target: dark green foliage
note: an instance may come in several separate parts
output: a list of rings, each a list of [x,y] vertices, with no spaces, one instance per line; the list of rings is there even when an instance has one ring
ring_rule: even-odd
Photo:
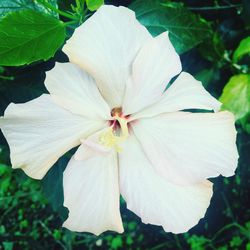
[[[178,53],[183,53],[189,50],[194,47],[200,43],[204,40],[210,38],[212,34],[211,28],[208,22],[202,19],[197,15],[194,14],[186,8],[180,3],[162,1],[162,0],[137,0],[130,5],[130,9],[134,10],[138,19],[150,32],[154,36],[158,35],[163,32],[169,31],[170,39],[173,43]]]
[[[63,172],[72,154],[67,154],[70,156],[68,157],[66,156],[58,160],[58,161],[53,167],[47,174],[45,178],[42,180],[42,184],[43,190],[54,211],[56,211],[62,218],[63,221],[67,218],[67,214],[68,214],[67,210],[63,205]],[[53,187],[52,188],[51,183],[53,183]]]

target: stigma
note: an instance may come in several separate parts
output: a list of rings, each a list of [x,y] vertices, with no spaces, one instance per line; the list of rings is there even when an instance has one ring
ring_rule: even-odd
[[[123,150],[120,146],[121,142],[122,143],[128,138],[129,134],[128,123],[128,119],[122,115],[122,109],[120,108],[113,108],[111,112],[111,113],[113,120],[110,121],[110,126],[107,131],[106,131],[100,135],[99,139],[99,143],[104,146],[108,148],[112,148],[116,150],[117,152],[121,152]]]

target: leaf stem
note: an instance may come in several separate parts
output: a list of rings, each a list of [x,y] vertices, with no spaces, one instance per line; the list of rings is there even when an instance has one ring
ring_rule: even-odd
[[[203,11],[212,10],[220,10],[234,8],[242,7],[242,4],[238,4],[236,5],[232,5],[218,6],[214,6],[198,7],[190,7],[187,9],[194,10],[199,10]]]
[[[0,79],[7,80],[14,80],[14,77],[12,76],[1,76],[0,74]]]
[[[247,232],[247,230],[243,227],[237,223],[235,222],[228,224],[223,227],[216,233],[215,234],[211,240],[212,241],[213,241],[223,232],[228,229],[235,227],[239,229],[242,233],[246,234]]]
[[[156,250],[160,249],[164,247],[165,248],[167,243],[165,242],[163,243],[162,243],[158,245],[154,246],[156,247],[151,248],[151,250]]]
[[[175,235],[174,233],[174,239],[175,237],[176,244],[178,248],[178,249],[182,250],[182,248],[178,235]]]
[[[64,22],[65,27],[66,26],[70,26],[72,24],[78,24],[79,22],[79,20],[72,20],[74,21]]]
[[[50,236],[54,238],[53,235],[52,231],[41,221],[39,219],[38,223],[40,223],[40,224]],[[56,239],[56,241],[64,250],[68,250],[67,249],[63,243],[59,240]]]
[[[48,3],[43,0],[36,0],[45,7],[59,14],[60,15],[73,20],[77,20],[78,18],[75,16],[69,13],[62,11],[58,9],[52,5]]]

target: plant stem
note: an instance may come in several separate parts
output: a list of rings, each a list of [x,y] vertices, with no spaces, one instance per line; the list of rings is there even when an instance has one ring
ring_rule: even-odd
[[[65,27],[66,26],[69,26],[73,24],[77,24],[80,22],[77,20],[72,20],[74,21],[64,22]]]
[[[178,235],[174,234],[174,239],[175,237],[176,244],[178,248],[178,249],[182,250],[182,248]]]
[[[52,5],[48,3],[43,0],[36,0],[45,7],[57,13],[62,16],[66,17],[73,20],[77,20],[78,18],[75,16],[66,12],[62,11],[58,9]]]
[[[231,219],[235,222],[236,221],[231,207],[229,204],[229,203],[224,193],[222,192],[221,191],[221,195],[229,212]]]
[[[160,244],[150,249],[153,250],[157,250],[162,248],[163,250],[163,246],[165,250],[166,249],[165,246],[166,248],[166,243],[161,243],[163,244]]]
[[[54,238],[53,235],[52,231],[41,221],[39,219],[38,223],[40,223],[40,224],[50,236]],[[64,250],[68,250],[67,249],[63,243],[59,240],[56,239],[56,241]]]
[[[203,11],[212,10],[220,10],[233,8],[242,7],[242,4],[236,4],[238,5],[233,5],[219,6],[215,6],[199,7],[190,7],[187,9],[194,10],[199,10]]]
[[[216,233],[215,234],[211,240],[212,241],[213,241],[223,232],[228,229],[235,227],[237,228],[245,234],[247,230],[243,227],[237,223],[233,222],[235,223],[232,223],[228,224],[223,227]]]
[[[0,79],[7,80],[14,80],[14,77],[12,76],[1,76],[0,74]]]

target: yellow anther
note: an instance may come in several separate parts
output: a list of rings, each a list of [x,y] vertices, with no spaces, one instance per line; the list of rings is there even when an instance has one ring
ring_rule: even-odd
[[[99,140],[100,144],[101,144],[106,147],[114,148],[117,152],[121,152],[122,149],[119,146],[119,144],[126,140],[129,135],[128,127],[127,124],[127,120],[118,116],[114,116],[115,119],[119,122],[121,131],[120,130],[120,135],[118,136],[114,133],[113,128],[110,127],[108,130],[100,135]]]
[[[99,139],[100,143],[106,147],[110,147],[110,148],[114,147],[117,151],[119,151],[118,144],[117,146],[119,139],[119,137],[114,135],[113,130],[112,128],[109,128],[108,131],[107,131],[100,135]]]

